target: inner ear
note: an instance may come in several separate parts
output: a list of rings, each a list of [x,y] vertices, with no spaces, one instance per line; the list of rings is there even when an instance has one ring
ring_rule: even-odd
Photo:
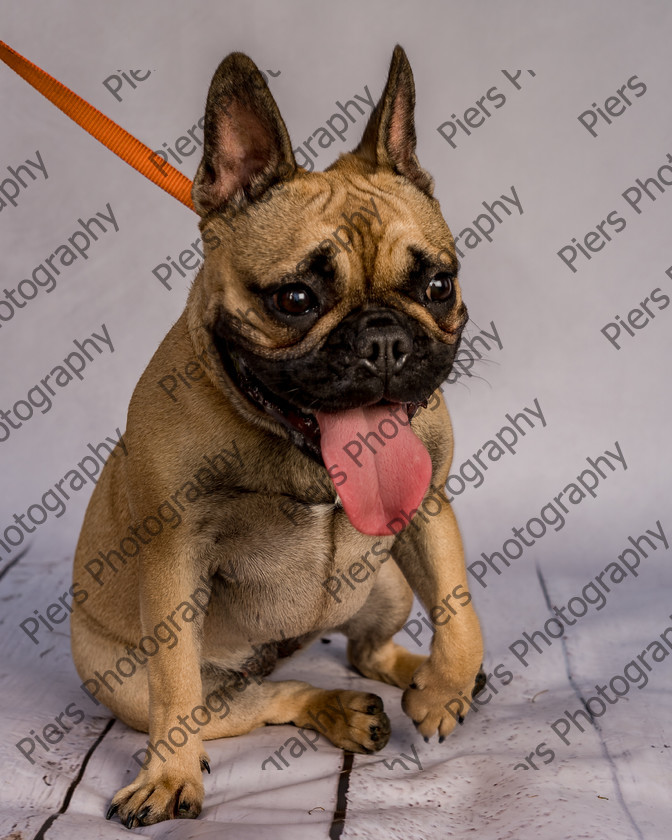
[[[407,172],[412,168],[415,155],[416,138],[415,133],[413,111],[413,103],[409,103],[405,90],[398,90],[391,109],[387,135],[387,151],[390,158],[395,161],[402,172]]]
[[[274,183],[292,175],[297,168],[288,133],[272,94],[256,65],[246,55],[235,53],[227,57],[220,65],[211,82],[206,108],[203,157],[192,186],[192,200],[197,211],[202,217],[213,211],[222,210],[234,197],[255,200]]]
[[[354,152],[376,166],[390,168],[412,181],[419,189],[431,196],[433,192],[433,179],[419,164],[416,154],[416,136],[414,120],[415,92],[413,77],[409,61],[403,49],[397,44],[393,53],[385,89],[366,126],[361,142]]]
[[[255,177],[260,176],[268,167],[273,168],[277,163],[278,155],[274,153],[274,147],[271,128],[267,125],[251,110],[238,102],[229,106],[227,115],[219,118],[216,128],[217,137],[212,146],[209,169],[211,198],[219,205],[227,201],[240,190],[254,192],[252,188]]]

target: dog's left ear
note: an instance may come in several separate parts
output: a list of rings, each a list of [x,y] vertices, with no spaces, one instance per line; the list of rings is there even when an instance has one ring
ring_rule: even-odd
[[[212,79],[207,98],[204,127],[204,153],[192,185],[192,200],[196,210],[202,217],[215,210],[224,209],[232,199],[244,196],[250,200],[258,199],[272,184],[290,177],[297,169],[289,135],[276,103],[260,71],[251,59],[242,53],[232,53],[223,60]]]
[[[432,178],[419,164],[416,154],[416,137],[414,120],[415,92],[413,77],[409,61],[402,47],[397,44],[393,53],[387,83],[383,94],[371,116],[359,145],[353,152],[377,167],[387,167],[410,180],[425,193],[432,197],[434,183]]]

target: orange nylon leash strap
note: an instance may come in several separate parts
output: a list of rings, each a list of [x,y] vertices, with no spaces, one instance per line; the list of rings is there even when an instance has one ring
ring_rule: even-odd
[[[161,158],[161,171],[152,161],[155,157],[153,151],[75,93],[19,54],[0,40],[0,59],[74,121],[133,168],[188,207],[194,210],[191,198],[192,181]]]

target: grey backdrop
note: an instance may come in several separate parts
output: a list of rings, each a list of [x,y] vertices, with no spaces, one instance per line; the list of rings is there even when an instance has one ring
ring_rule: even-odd
[[[534,517],[555,516],[548,504],[588,469],[600,478],[594,497],[562,496],[568,512],[506,567],[469,579],[485,632],[488,666],[514,675],[501,691],[442,746],[424,744],[398,709],[400,692],[384,688],[385,705],[394,709],[395,736],[381,758],[393,759],[416,743],[424,771],[356,759],[344,836],[465,837],[473,828],[489,837],[664,837],[669,820],[672,666],[661,652],[641,690],[631,681],[630,692],[564,744],[548,726],[596,692],[670,626],[670,535],[670,322],[672,318],[672,117],[670,113],[672,10],[667,2],[262,2],[1,4],[2,38],[156,150],[171,147],[201,118],[210,75],[230,50],[246,51],[266,72],[297,149],[356,95],[380,97],[394,43],[405,46],[416,78],[418,155],[434,177],[444,214],[463,252],[461,285],[472,318],[466,337],[479,352],[468,359],[466,344],[459,379],[444,388],[455,431],[456,447],[452,488],[469,564],[482,563]],[[123,836],[121,826],[101,823],[102,808],[133,770],[129,755],[145,742],[118,722],[95,751],[81,783],[72,783],[107,718],[101,708],[82,706],[88,717],[47,752],[37,746],[32,765],[14,745],[82,696],[69,654],[67,622],[31,640],[18,624],[58,599],[70,587],[71,559],[92,481],[29,535],[12,524],[115,429],[124,430],[129,395],[152,353],[182,309],[193,271],[171,273],[169,291],[151,271],[189,248],[197,237],[196,216],[117,159],[7,68],[0,64],[0,247],[3,290],[23,289],[27,298],[0,308],[0,409],[13,415],[13,407],[81,342],[105,325],[115,350],[95,353],[84,371],[18,428],[0,424],[0,596],[3,600],[2,684],[7,709],[0,728],[4,836],[31,837],[50,816],[63,809],[47,836]],[[292,734],[284,729],[217,746],[201,824],[147,828],[156,837],[210,836],[205,825],[238,823],[233,836],[281,837],[286,822],[289,836],[328,836],[341,756],[329,747],[286,770],[281,783],[258,770],[262,758]],[[640,564],[549,647],[523,666],[508,646],[543,624],[620,556]],[[90,218],[110,205],[119,231],[108,230],[51,283],[37,267]],[[536,405],[543,415],[508,451],[489,446],[480,487],[473,456],[516,416]],[[341,642],[333,641],[329,669],[309,651],[305,673],[360,684],[345,668]],[[313,161],[321,169],[358,141],[370,109],[365,105],[345,133]],[[554,761],[532,758],[538,769],[520,767],[542,741],[554,749]],[[191,179],[201,156],[197,150],[177,166]],[[649,529],[661,534],[635,551],[632,543]],[[120,73],[152,71],[133,88]],[[604,478],[588,463],[609,451],[623,456],[598,463]],[[519,202],[493,206],[501,222],[484,206],[505,195]],[[468,230],[479,216],[492,241]],[[429,630],[418,637],[426,650]]]

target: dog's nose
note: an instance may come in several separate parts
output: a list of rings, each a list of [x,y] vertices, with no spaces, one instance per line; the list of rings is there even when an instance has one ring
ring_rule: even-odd
[[[412,339],[404,329],[395,323],[389,323],[379,324],[374,320],[368,322],[364,328],[360,330],[355,343],[355,350],[365,366],[377,374],[388,377],[399,372],[403,367],[412,350]]]

